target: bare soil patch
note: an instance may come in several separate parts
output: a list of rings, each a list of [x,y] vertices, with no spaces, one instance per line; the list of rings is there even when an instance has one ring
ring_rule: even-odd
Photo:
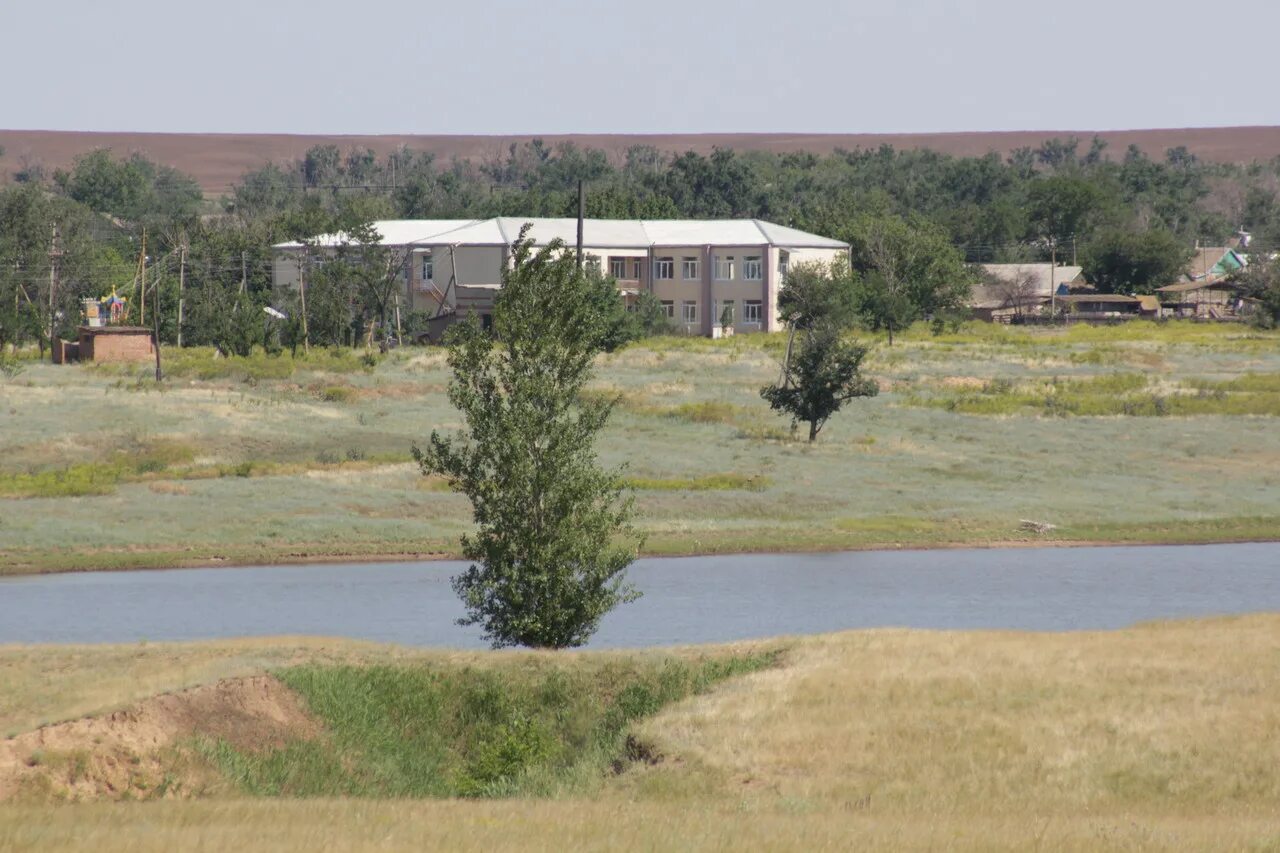
[[[241,750],[256,751],[283,746],[288,739],[312,739],[320,733],[320,727],[307,713],[298,697],[272,676],[229,679],[179,692],[152,697],[122,711],[46,726],[0,743],[0,801],[29,798],[78,800],[181,796],[200,792],[199,768],[174,758],[185,742],[197,736],[226,741]],[[174,770],[189,769],[182,779],[174,778]]]

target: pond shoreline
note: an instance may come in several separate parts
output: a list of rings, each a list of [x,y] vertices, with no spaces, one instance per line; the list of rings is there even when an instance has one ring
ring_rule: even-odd
[[[12,562],[12,556],[0,552],[0,578],[38,575],[128,571],[162,571],[195,569],[354,564],[403,564],[465,560],[457,550],[320,552],[279,554],[229,549],[235,556],[183,557],[172,551],[123,551],[79,552],[68,556],[71,565],[57,566],[58,554],[42,555],[38,562]],[[1257,536],[1206,536],[1194,538],[1157,537],[1137,538],[1040,538],[963,540],[939,542],[924,541],[846,542],[816,537],[811,548],[791,540],[778,549],[672,548],[642,551],[636,559],[653,559],[699,557],[768,556],[794,554],[968,550],[1007,550],[1121,547],[1129,548],[1280,543],[1280,534]]]
[[[968,629],[1066,631],[1120,628],[1151,620],[1203,617],[1280,610],[1280,543],[1255,543],[1173,547],[937,549],[703,556],[639,559],[626,574],[641,597],[607,614],[589,645],[594,648],[633,648],[730,642],[863,628]],[[86,572],[0,580],[0,643],[158,642],[255,636],[332,636],[421,647],[482,648],[482,631],[459,621],[466,612],[450,581],[466,563],[436,562],[258,566],[147,572]]]

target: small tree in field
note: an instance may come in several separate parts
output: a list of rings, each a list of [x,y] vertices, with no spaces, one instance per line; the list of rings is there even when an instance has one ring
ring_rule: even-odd
[[[623,581],[625,569],[634,560],[637,544],[630,526],[631,506],[618,471],[601,469],[596,460],[594,441],[610,414],[612,402],[581,395],[608,331],[608,316],[592,298],[594,284],[577,266],[574,254],[557,241],[536,253],[523,233],[513,247],[514,265],[505,272],[493,313],[496,344],[472,319],[452,329],[448,360],[453,372],[448,397],[465,418],[466,432],[450,438],[433,431],[426,449],[413,451],[424,474],[440,474],[472,501],[477,531],[462,538],[463,554],[474,563],[452,581],[467,610],[463,625],[479,624],[494,647],[518,645],[548,648],[579,647],[593,634],[606,611],[639,595]]]
[[[848,268],[837,263],[830,266],[799,266],[790,272],[779,296],[779,314],[791,329],[779,383],[761,388],[761,395],[774,410],[791,415],[793,428],[801,421],[809,424],[808,442],[814,442],[826,421],[852,399],[877,395],[878,384],[861,376],[860,368],[867,351],[865,347],[845,340],[844,335],[854,316],[854,279]]]

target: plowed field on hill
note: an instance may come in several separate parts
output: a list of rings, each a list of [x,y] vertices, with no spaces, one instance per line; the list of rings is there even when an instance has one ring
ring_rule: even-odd
[[[0,183],[26,162],[38,162],[51,169],[68,165],[77,155],[106,146],[120,153],[137,151],[194,176],[208,194],[221,195],[246,172],[269,162],[297,159],[313,144],[335,144],[344,150],[366,146],[382,156],[402,145],[433,152],[444,162],[456,157],[480,161],[502,157],[512,143],[520,143],[540,135],[366,135],[196,134],[0,130]],[[1280,156],[1280,127],[1231,127],[1108,131],[1072,130],[895,134],[738,133],[734,134],[545,134],[540,137],[552,145],[565,141],[606,151],[619,161],[631,145],[645,144],[666,151],[709,153],[717,147],[745,150],[827,153],[837,149],[877,148],[885,144],[904,149],[927,148],[958,156],[979,156],[994,151],[1005,154],[1019,147],[1038,145],[1049,138],[1075,136],[1085,141],[1097,133],[1107,140],[1111,156],[1121,156],[1131,143],[1154,156],[1162,156],[1166,149],[1183,145],[1204,160],[1241,163]]]

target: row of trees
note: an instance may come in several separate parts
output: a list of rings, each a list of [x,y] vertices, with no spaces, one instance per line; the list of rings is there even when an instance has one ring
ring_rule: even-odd
[[[370,329],[387,321],[386,276],[376,283],[355,268],[371,251],[358,229],[376,218],[405,217],[567,216],[576,212],[576,181],[589,181],[588,215],[600,217],[760,217],[846,240],[854,246],[853,267],[865,290],[862,316],[890,333],[914,319],[946,312],[974,276],[963,272],[964,263],[1076,258],[1103,291],[1147,292],[1177,277],[1197,240],[1220,243],[1240,225],[1252,231],[1257,249],[1280,246],[1280,161],[1241,167],[1201,162],[1184,150],[1171,150],[1158,161],[1133,148],[1113,158],[1100,139],[1088,144],[1068,138],[1002,157],[956,158],[928,151],[839,151],[827,156],[755,152],[671,155],[640,145],[618,157],[568,144],[551,147],[538,140],[500,150],[476,161],[438,162],[430,153],[401,149],[381,159],[369,151],[317,146],[296,162],[272,164],[251,172],[219,199],[205,198],[192,179],[136,153],[121,159],[106,151],[90,152],[65,170],[50,172],[27,159],[0,192],[0,342],[46,342],[78,320],[78,299],[131,288],[145,229],[150,283],[159,297],[161,336],[170,343],[214,344],[233,350],[269,336],[261,308],[273,298],[271,244],[341,230],[354,235],[341,263],[316,277],[305,340],[317,344],[368,340]],[[283,329],[296,342],[304,331]]]
[[[758,152],[668,155],[648,146],[635,146],[618,158],[567,143],[552,148],[538,139],[474,161],[436,162],[432,155],[403,149],[381,160],[365,149],[342,154],[335,146],[317,146],[296,162],[269,166],[248,175],[229,200],[234,209],[256,215],[295,208],[305,196],[330,206],[357,193],[377,200],[371,209],[386,217],[497,216],[566,216],[574,212],[576,182],[584,179],[594,186],[587,213],[603,217],[762,217],[842,238],[851,211],[923,216],[940,225],[955,244],[964,247],[970,260],[1023,260],[1028,246],[1056,239],[1066,251],[1111,228],[1167,230],[1186,242],[1223,239],[1240,226],[1254,230],[1261,239],[1280,244],[1277,192],[1280,188],[1280,162],[1241,167],[1201,162],[1184,149],[1172,149],[1159,161],[1132,147],[1114,158],[1099,138],[1082,154],[1079,139],[1054,139],[1037,149],[1022,149],[1009,157],[956,158],[925,150],[840,151],[828,156]]]

